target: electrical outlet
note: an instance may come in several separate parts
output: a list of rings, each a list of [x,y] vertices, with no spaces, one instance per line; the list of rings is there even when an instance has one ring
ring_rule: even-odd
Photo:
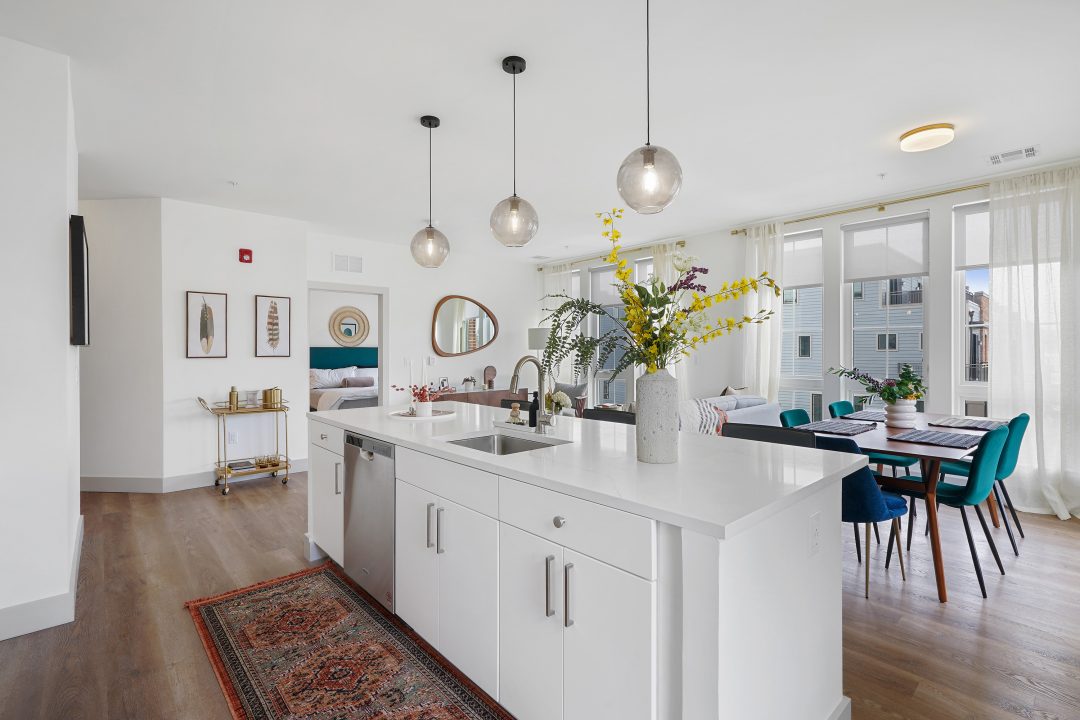
[[[821,543],[821,513],[817,512],[809,517],[809,553],[811,556],[817,554],[820,549]]]
[[[229,431],[227,434],[227,443],[234,446],[237,442],[237,435],[235,431]]]

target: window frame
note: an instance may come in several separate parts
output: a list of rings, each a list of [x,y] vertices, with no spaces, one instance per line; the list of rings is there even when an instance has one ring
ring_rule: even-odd
[[[799,359],[813,359],[812,342],[812,335],[796,333],[796,350],[795,357]],[[804,337],[806,340],[806,346],[807,350],[806,354],[803,354],[802,349],[802,342]]]
[[[896,332],[889,332],[887,331],[882,333],[876,333],[876,350],[879,352],[898,352],[898,340]],[[885,338],[885,347],[882,347],[882,339]],[[890,341],[890,335],[891,337],[891,344]]]

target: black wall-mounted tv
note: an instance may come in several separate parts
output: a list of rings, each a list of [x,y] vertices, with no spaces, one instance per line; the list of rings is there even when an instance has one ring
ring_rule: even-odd
[[[85,346],[90,344],[89,335],[90,325],[88,247],[83,216],[73,215],[69,218],[70,292],[70,345]]]

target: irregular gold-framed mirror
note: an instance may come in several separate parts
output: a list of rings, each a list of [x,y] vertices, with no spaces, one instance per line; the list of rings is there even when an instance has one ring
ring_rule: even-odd
[[[343,306],[334,311],[329,321],[329,331],[331,336],[338,345],[346,347],[356,347],[361,345],[368,337],[370,330],[370,323],[364,312],[354,306]]]
[[[432,319],[432,348],[439,356],[446,357],[465,355],[478,351],[487,347],[497,338],[499,330],[498,322],[494,314],[483,304],[469,297],[458,295],[444,296],[435,306]]]

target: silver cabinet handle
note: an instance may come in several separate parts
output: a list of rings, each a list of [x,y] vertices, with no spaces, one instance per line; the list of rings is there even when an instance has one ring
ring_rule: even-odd
[[[341,481],[341,472],[342,463],[335,463],[334,468],[335,468],[334,472],[335,494],[342,494]]]
[[[566,518],[562,516],[555,516],[553,519],[553,525],[557,528],[562,528],[567,522]]]
[[[556,559],[554,555],[550,555],[545,558],[545,617],[552,617],[555,613],[554,604],[554,600],[552,596],[553,585],[552,578],[552,570]]]
[[[322,440],[326,440],[328,439],[328,435],[326,434],[320,434],[320,439]]]
[[[571,596],[571,572],[574,567],[574,563],[567,563],[564,568],[564,627],[570,627],[575,624],[570,612],[572,599]]]
[[[432,516],[432,511],[435,507],[435,503],[428,503],[426,507],[426,547],[430,548],[434,546],[434,542],[432,540],[431,524]]]
[[[442,554],[446,551],[442,544],[441,526],[444,509],[440,507],[436,511],[436,550],[437,554]]]

